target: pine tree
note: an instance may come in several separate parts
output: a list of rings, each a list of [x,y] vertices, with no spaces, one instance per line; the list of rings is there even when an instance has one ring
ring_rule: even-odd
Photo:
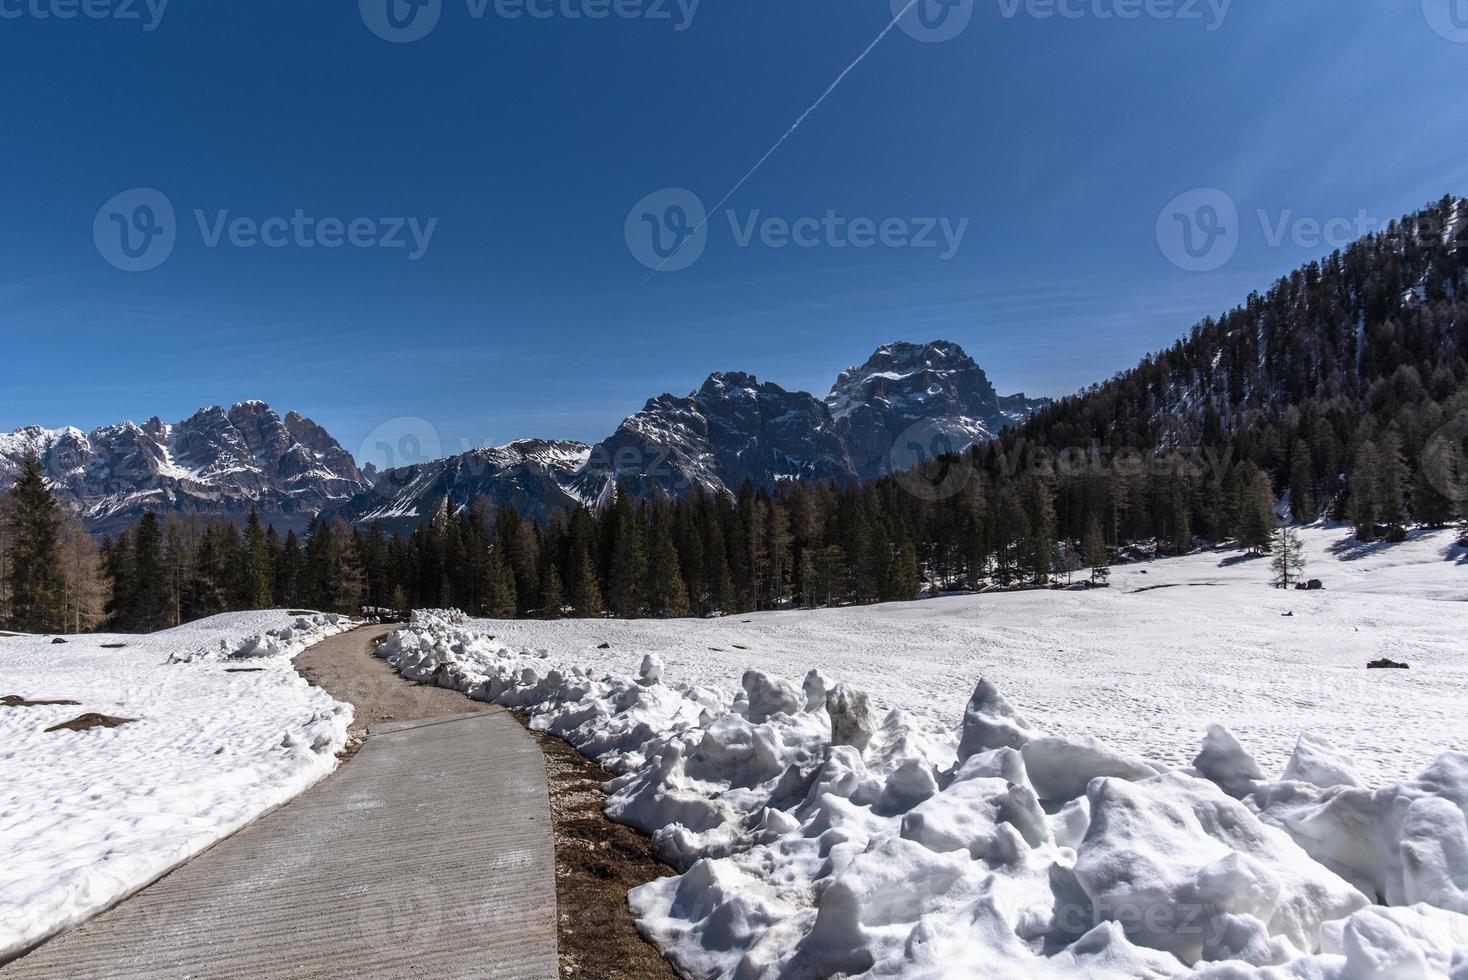
[[[29,453],[23,461],[19,475],[9,492],[6,514],[9,541],[8,572],[10,623],[21,632],[46,632],[63,628],[64,602],[64,585],[61,571],[60,518],[56,502],[46,482],[42,465],[36,453]]]
[[[1241,484],[1241,494],[1238,523],[1238,543],[1241,548],[1255,555],[1270,552],[1274,521],[1273,516],[1274,498],[1268,474],[1255,469]]]
[[[541,588],[542,600],[542,615],[544,619],[555,620],[561,617],[564,604],[563,584],[559,573],[553,563],[546,563],[545,578]]]
[[[1393,427],[1383,434],[1378,450],[1378,490],[1377,497],[1380,510],[1380,520],[1392,526],[1403,526],[1408,518],[1406,500],[1409,477],[1407,465],[1403,456],[1401,437]]]
[[[156,515],[150,511],[144,514],[136,530],[133,556],[134,586],[132,606],[134,617],[132,627],[136,632],[149,633],[168,627],[171,611],[163,555],[161,533]]]
[[[1290,478],[1291,514],[1295,521],[1304,524],[1313,523],[1320,514],[1316,499],[1315,480],[1310,455],[1303,446],[1298,446],[1292,458]]]
[[[134,630],[135,616],[135,577],[130,537],[124,531],[114,542],[105,538],[101,550],[103,571],[109,585],[110,594],[104,608],[106,623],[109,629],[119,632],[130,632]]]
[[[486,612],[487,618],[508,620],[516,618],[518,606],[518,596],[516,580],[513,570],[503,549],[497,548],[491,553],[489,568],[489,588]]]
[[[244,548],[244,564],[242,577],[241,604],[245,609],[267,609],[271,607],[273,595],[273,574],[269,546],[256,509],[252,507],[248,517]]]
[[[588,550],[584,547],[579,551],[576,563],[576,576],[573,603],[575,614],[581,618],[600,618],[603,614],[603,600],[595,568]]]
[[[1381,480],[1376,447],[1371,441],[1364,441],[1358,446],[1355,461],[1348,480],[1348,492],[1347,517],[1356,527],[1357,537],[1363,541],[1374,541],[1376,536],[1376,527],[1380,520],[1381,510],[1378,503],[1379,488]]]

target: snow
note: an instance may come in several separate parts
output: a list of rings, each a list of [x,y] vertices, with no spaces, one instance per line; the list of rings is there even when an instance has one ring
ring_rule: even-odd
[[[559,735],[609,769],[607,814],[652,835],[656,851],[680,873],[634,889],[628,898],[643,931],[690,977],[1144,977],[1277,978],[1468,977],[1468,743],[1461,636],[1468,621],[1463,553],[1446,533],[1422,533],[1391,549],[1355,549],[1337,527],[1302,532],[1322,593],[1269,590],[1267,563],[1220,551],[1117,569],[1112,590],[990,594],[883,607],[754,615],[732,621],[452,623],[425,612],[378,651],[403,675],[529,712],[533,727]],[[1385,652],[1412,664],[1412,671],[1366,671],[1365,662]]]
[[[268,611],[222,615],[147,636],[86,634],[55,645],[50,636],[0,638],[0,693],[31,701],[70,700],[77,705],[0,707],[0,961],[104,909],[301,792],[334,770],[352,712],[300,678],[289,661],[307,645],[351,626],[344,617]],[[133,720],[115,729],[47,732],[48,728],[88,712]]]

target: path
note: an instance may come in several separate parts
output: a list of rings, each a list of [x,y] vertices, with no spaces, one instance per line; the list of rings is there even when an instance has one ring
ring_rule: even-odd
[[[450,691],[409,685],[371,653],[373,640],[390,630],[376,629],[335,636],[301,655],[297,664],[336,697],[353,700],[369,727],[361,752],[327,780],[94,920],[0,969],[0,978],[231,978],[411,977],[552,980],[558,975],[553,841],[543,754],[510,714]]]

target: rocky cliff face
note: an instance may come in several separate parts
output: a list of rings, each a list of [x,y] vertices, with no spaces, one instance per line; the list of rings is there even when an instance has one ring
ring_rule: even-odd
[[[7,486],[28,451],[36,451],[60,497],[77,508],[87,526],[98,533],[132,526],[148,509],[161,514],[199,514],[243,520],[253,506],[280,530],[304,527],[316,513],[342,503],[369,488],[351,456],[317,424],[293,412],[282,419],[264,402],[242,402],[227,410],[217,406],[204,409],[180,423],[168,424],[155,417],[139,425],[129,421],[85,433],[73,427],[51,430],[33,426],[0,436],[0,486]]]

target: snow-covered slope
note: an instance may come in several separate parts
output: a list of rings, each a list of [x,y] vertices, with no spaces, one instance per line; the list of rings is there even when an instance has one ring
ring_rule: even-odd
[[[0,637],[0,695],[29,702],[69,701],[75,704],[0,705],[0,960],[107,907],[301,792],[334,770],[352,712],[297,675],[290,659],[309,644],[350,626],[344,617],[269,611],[221,615],[151,635],[86,635],[55,645],[50,637]],[[89,712],[132,720],[118,728],[81,731],[46,731]]]
[[[380,651],[404,674],[531,712],[533,726],[561,735],[615,773],[607,812],[652,834],[660,853],[682,873],[632,891],[644,931],[690,976],[758,978],[848,975],[997,978],[1194,977],[1341,980],[1390,977],[1462,979],[1468,969],[1468,669],[1461,639],[1468,625],[1468,555],[1447,532],[1419,534],[1400,546],[1357,551],[1342,528],[1304,531],[1319,592],[1273,591],[1264,561],[1220,551],[1118,569],[1112,590],[991,594],[858,609],[763,614],[718,621],[449,624],[426,617]],[[1412,664],[1408,671],[1367,671],[1366,662],[1383,655]]]
[[[161,513],[200,513],[241,519],[253,506],[281,529],[304,526],[316,513],[365,489],[367,483],[350,455],[318,424],[293,412],[281,418],[266,403],[242,402],[227,410],[217,406],[204,409],[178,424],[168,424],[155,417],[140,425],[127,421],[85,433],[73,427],[53,431],[31,426],[0,436],[0,490],[10,483],[28,451],[38,453],[55,488],[79,509],[87,525],[96,532],[131,526],[146,509]]]

